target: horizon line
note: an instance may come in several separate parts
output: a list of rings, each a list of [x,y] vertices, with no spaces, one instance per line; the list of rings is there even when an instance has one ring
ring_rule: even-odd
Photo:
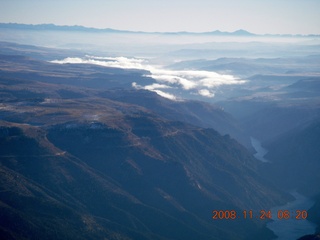
[[[83,30],[100,31],[100,32],[105,31],[110,31],[128,33],[152,34],[208,34],[219,34],[223,35],[224,34],[228,35],[233,34],[252,36],[298,36],[302,37],[306,36],[320,37],[320,33],[318,34],[311,33],[307,34],[295,33],[297,34],[283,33],[269,33],[257,34],[244,29],[238,29],[234,31],[228,32],[230,31],[222,31],[219,29],[214,30],[210,31],[197,32],[191,31],[147,31],[133,30],[129,30],[110,28],[105,28],[89,27],[81,25],[59,25],[52,23],[48,23],[30,24],[26,23],[8,22],[0,22],[0,25],[21,25],[33,27],[50,26],[60,28],[79,28],[77,29],[73,29],[79,31]]]

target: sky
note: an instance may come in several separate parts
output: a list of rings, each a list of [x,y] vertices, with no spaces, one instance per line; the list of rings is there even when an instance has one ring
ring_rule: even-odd
[[[110,28],[124,30],[156,32],[173,32],[177,31],[204,32],[218,30],[231,32],[242,29],[258,34],[320,34],[320,0],[160,0],[46,0],[0,0],[0,22],[5,23],[12,22],[16,23],[35,24],[52,23],[58,25],[79,25],[98,28]]]

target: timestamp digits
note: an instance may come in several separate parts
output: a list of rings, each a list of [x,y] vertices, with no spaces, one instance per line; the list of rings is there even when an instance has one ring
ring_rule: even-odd
[[[256,219],[265,220],[272,219],[272,214],[271,210],[265,211],[267,210],[261,210],[257,213],[254,213],[253,210],[242,210],[244,211],[238,213],[236,210],[213,210],[212,213],[212,219],[215,220],[225,220],[246,219]],[[281,220],[294,219],[299,220],[303,220],[307,219],[309,213],[305,210],[298,210],[294,211],[284,210],[279,210],[273,213],[277,216],[273,216]]]
[[[237,212],[234,210],[213,210],[212,212],[213,216],[212,214],[212,219],[218,220],[218,219],[220,220],[225,219],[229,219],[233,220],[237,218]]]

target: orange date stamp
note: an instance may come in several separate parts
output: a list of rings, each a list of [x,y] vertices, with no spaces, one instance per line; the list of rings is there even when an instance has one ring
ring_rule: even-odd
[[[238,212],[234,210],[213,210],[212,213],[212,219],[215,220],[225,220],[246,219],[255,219],[253,218],[264,220],[272,219],[277,218],[281,220],[295,219],[298,220],[306,220],[308,216],[308,214],[307,210],[297,210],[293,211],[285,210],[279,210],[272,212],[271,210],[267,211],[265,210],[261,210],[257,213],[254,213],[253,210],[243,210],[242,212]]]

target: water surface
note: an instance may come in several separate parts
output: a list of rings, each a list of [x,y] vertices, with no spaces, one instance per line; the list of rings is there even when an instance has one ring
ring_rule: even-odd
[[[273,221],[267,224],[267,227],[271,230],[278,236],[277,240],[295,240],[305,235],[310,234],[314,234],[316,230],[316,225],[310,221],[301,219],[299,220],[296,219],[296,210],[306,210],[310,209],[315,202],[311,200],[296,192],[290,192],[295,198],[295,200],[284,205],[276,207],[271,209],[272,217]],[[288,210],[290,214],[290,219],[279,219],[277,215],[278,211],[283,211]]]
[[[267,149],[263,148],[260,141],[252,137],[250,137],[252,147],[255,149],[256,153],[254,154],[255,158],[263,162],[269,162],[268,160],[263,157],[268,153]]]

